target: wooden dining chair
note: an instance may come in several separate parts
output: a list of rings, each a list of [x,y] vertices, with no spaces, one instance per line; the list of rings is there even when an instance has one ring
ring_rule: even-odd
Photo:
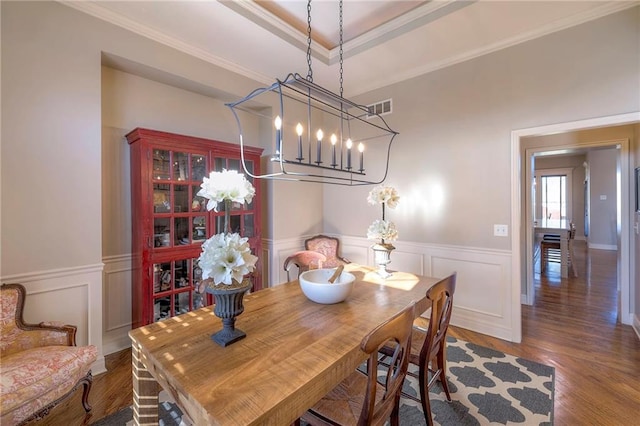
[[[360,349],[368,355],[366,374],[357,370],[344,380],[303,415],[302,419],[311,425],[384,425],[388,420],[392,426],[399,426],[399,408],[400,394],[408,366],[408,357],[411,345],[411,330],[414,317],[414,305],[411,304],[369,333],[361,342]],[[382,347],[392,348],[388,363],[379,370],[378,353]],[[378,383],[378,377],[384,377]]]
[[[413,324],[411,350],[409,357],[409,363],[418,366],[418,375],[410,371],[406,374],[417,379],[420,395],[419,399],[412,395],[402,392],[402,396],[421,403],[427,426],[433,425],[429,395],[429,389],[439,380],[448,401],[451,401],[450,391],[446,377],[446,337],[453,307],[453,299],[456,283],[456,272],[434,284],[425,294],[430,303],[430,314],[428,322],[426,318],[418,317]],[[385,356],[380,360],[385,365],[392,352],[385,346],[380,352]]]
[[[294,253],[286,258],[284,264],[284,269],[287,274],[287,282],[291,281],[290,272],[293,265],[297,266],[298,270],[298,277],[299,274],[312,268],[322,268],[325,266],[326,256],[318,252],[307,250],[302,250]]]
[[[344,258],[339,255],[340,249],[340,243],[338,238],[328,236],[320,234],[305,240],[305,249],[321,253],[327,257],[323,267],[333,268],[343,264],[350,263],[350,261]]]
[[[544,273],[548,262],[561,263],[561,239],[559,235],[556,236],[552,235],[545,235],[540,243],[540,267],[541,273]],[[573,240],[575,239],[576,227],[575,223],[571,222],[569,229],[567,245],[568,252],[567,255],[568,266],[570,266],[574,277],[578,277],[574,259]]]

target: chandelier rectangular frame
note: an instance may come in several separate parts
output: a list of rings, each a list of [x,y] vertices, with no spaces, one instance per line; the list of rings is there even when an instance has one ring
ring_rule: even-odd
[[[247,175],[259,179],[288,180],[350,186],[380,184],[387,178],[391,146],[394,139],[399,133],[393,130],[380,115],[363,106],[342,97],[295,73],[291,73],[283,80],[278,79],[270,86],[256,89],[240,100],[224,104],[232,110],[238,126],[242,167]],[[246,167],[244,156],[245,138],[240,111],[265,119],[275,123],[275,150],[269,159],[276,169],[268,173],[257,175]],[[323,161],[322,152],[324,133],[323,129],[332,131],[330,161]],[[377,172],[373,173],[364,167],[364,156],[365,142],[377,159],[373,164]],[[306,144],[302,137],[302,123],[306,120]],[[297,156],[292,157],[295,150],[291,145],[292,140],[297,142]],[[264,110],[275,110],[279,113],[275,118]],[[276,96],[268,102],[261,101],[265,96]],[[312,128],[319,130],[314,140],[311,133]],[[284,118],[287,114],[295,116],[294,120]],[[312,144],[316,146],[314,159]],[[299,124],[294,127],[295,120]],[[302,119],[304,111],[306,118]]]

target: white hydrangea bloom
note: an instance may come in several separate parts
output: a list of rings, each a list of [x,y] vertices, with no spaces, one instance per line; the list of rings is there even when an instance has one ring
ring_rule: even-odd
[[[380,204],[384,204],[391,209],[395,209],[399,201],[399,196],[397,191],[394,187],[381,185],[376,187],[375,187],[369,192],[367,200],[370,205]]]
[[[215,285],[221,284],[230,285],[235,281],[241,282],[244,276],[253,271],[258,258],[251,253],[247,238],[240,237],[238,233],[230,234],[226,234],[221,233],[213,236],[205,241],[202,245],[202,252],[199,258],[199,265],[202,270],[202,274],[203,279],[212,278]]]
[[[393,241],[397,240],[398,232],[393,222],[384,220],[376,219],[369,227],[367,231],[367,238],[373,240],[378,240]]]
[[[229,200],[240,203],[250,203],[255,195],[255,189],[252,184],[248,181],[244,175],[235,170],[227,170],[225,169],[221,172],[211,172],[208,178],[204,176],[200,191],[196,194],[208,199],[207,206],[207,210],[217,210],[218,203],[225,200]]]

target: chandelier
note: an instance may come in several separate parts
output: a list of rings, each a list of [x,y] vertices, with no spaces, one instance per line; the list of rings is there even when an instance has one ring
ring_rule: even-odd
[[[225,104],[233,113],[238,126],[241,160],[244,172],[253,178],[323,183],[349,186],[379,184],[385,180],[388,172],[390,151],[393,140],[398,133],[390,128],[382,117],[372,109],[343,98],[343,0],[339,1],[339,27],[340,93],[336,94],[325,88],[314,83],[311,62],[311,0],[307,2],[308,29],[307,48],[308,73],[306,78],[296,73],[291,73],[267,87],[259,88],[240,100]],[[253,169],[245,164],[245,140],[261,141],[265,134],[269,134],[269,143],[272,148],[269,158],[272,167],[265,173],[255,174]]]

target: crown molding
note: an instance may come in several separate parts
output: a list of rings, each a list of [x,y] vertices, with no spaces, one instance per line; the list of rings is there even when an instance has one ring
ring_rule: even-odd
[[[640,5],[640,0],[632,2],[610,2],[585,12],[561,19],[514,37],[491,44],[436,62],[429,63],[424,66],[411,68],[404,72],[397,72],[392,75],[387,75],[384,81],[372,81],[368,86],[362,86],[356,91],[348,94],[352,97],[413,78],[473,59],[547,35],[585,23],[615,13]]]
[[[264,84],[272,84],[273,78],[246,68],[199,48],[144,25],[140,23],[113,12],[92,2],[78,1],[57,0],[59,3],[87,14],[137,34],[149,39],[205,61],[243,76]]]

